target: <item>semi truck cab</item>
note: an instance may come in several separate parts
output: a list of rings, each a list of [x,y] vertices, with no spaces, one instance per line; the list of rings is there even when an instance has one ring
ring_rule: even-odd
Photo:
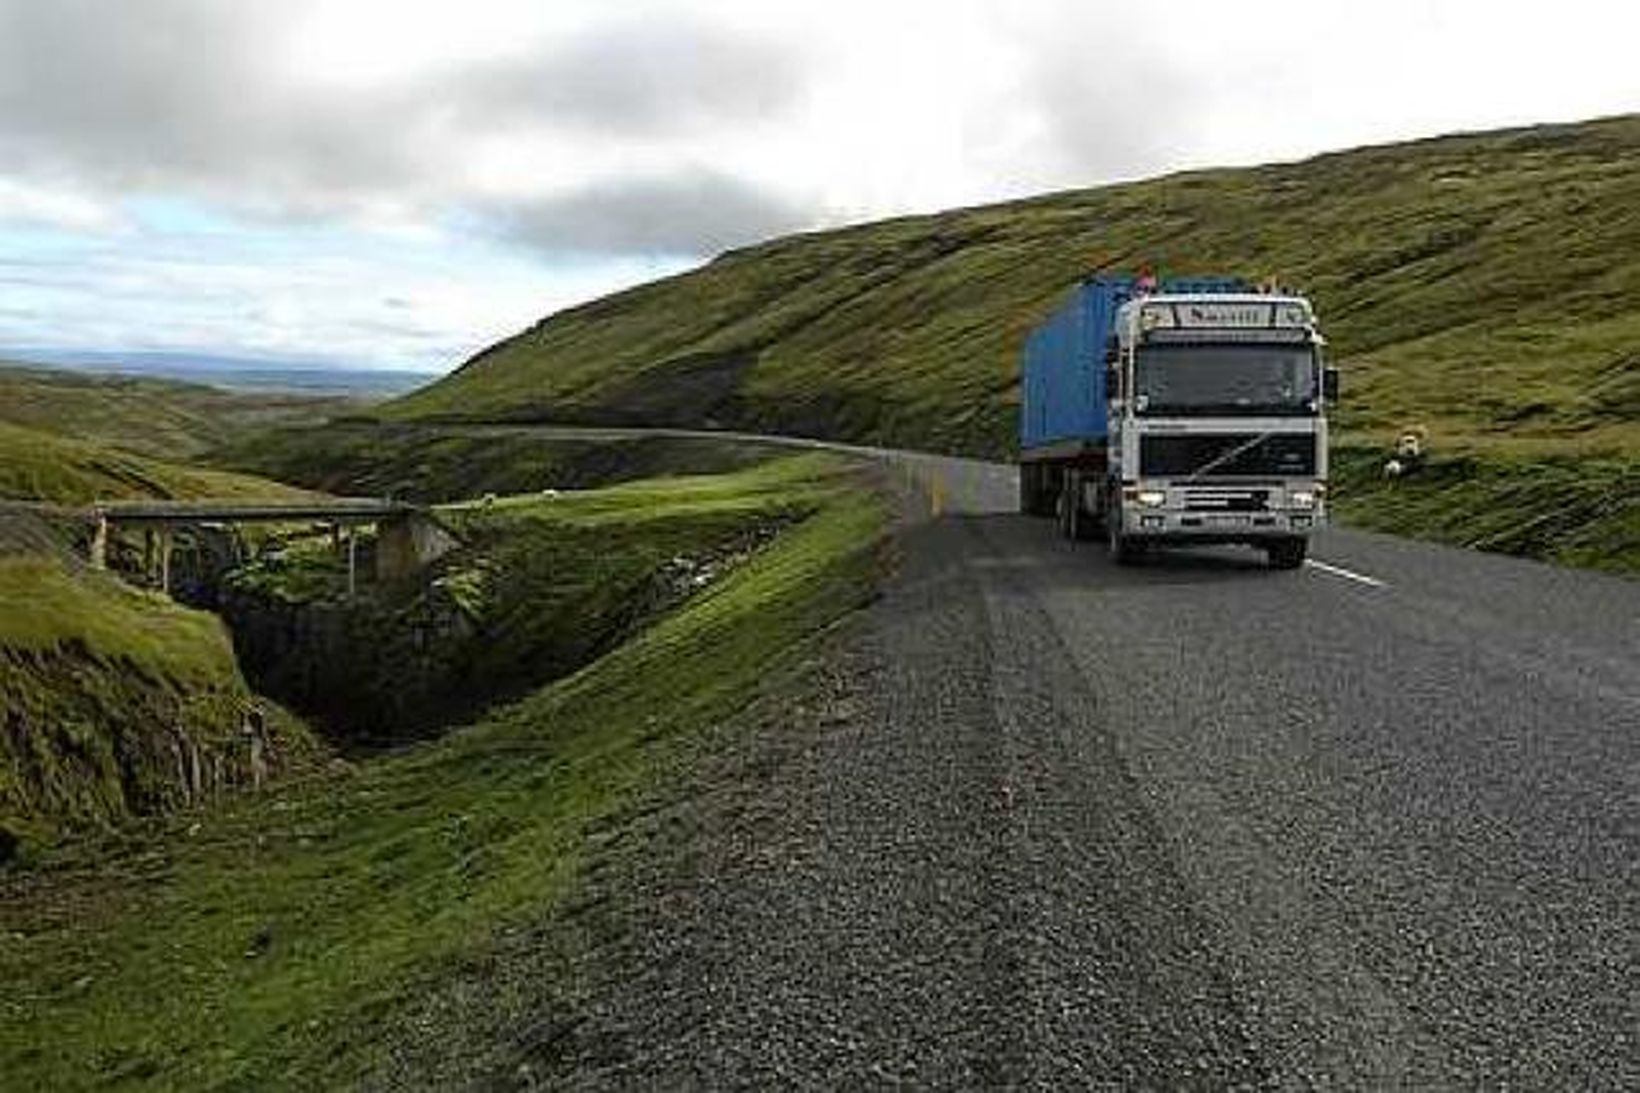
[[[1021,500],[1024,511],[1056,514],[1065,533],[1078,538],[1102,530],[1116,561],[1129,562],[1153,547],[1175,544],[1242,543],[1263,549],[1274,567],[1294,568],[1304,561],[1308,537],[1327,521],[1327,405],[1336,392],[1336,374],[1323,363],[1324,341],[1309,301],[1298,295],[1252,291],[1244,282],[1226,278],[1200,278],[1154,289],[1141,279],[1103,276],[1086,281],[1066,306],[1043,324],[1027,343],[1022,404]]]
[[[1096,517],[1104,520],[1117,554],[1166,543],[1241,542],[1265,548],[1273,565],[1288,567],[1302,563],[1307,537],[1326,522],[1327,443],[1326,398],[1335,384],[1323,362],[1323,341],[1309,302],[1299,295],[1223,294],[1141,295],[1118,308],[1113,353],[1107,356],[1109,466],[1101,498],[1092,499]]]

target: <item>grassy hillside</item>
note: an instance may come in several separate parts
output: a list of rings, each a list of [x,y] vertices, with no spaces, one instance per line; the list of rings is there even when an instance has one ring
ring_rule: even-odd
[[[109,446],[0,422],[0,498],[50,502],[68,505],[94,501],[146,498],[230,498],[300,496],[303,491],[261,478],[152,459]]]
[[[220,600],[245,672],[259,690],[312,717],[332,738],[367,747],[424,737],[570,673],[617,645],[814,509],[805,489],[787,504],[762,483],[787,481],[789,472],[775,467],[726,479],[716,475],[634,484],[593,494],[526,495],[443,507],[439,517],[462,541],[417,582],[368,583],[349,596],[344,562],[326,542],[260,559],[229,576]]]
[[[499,419],[725,426],[860,440],[1000,457],[1010,454],[1015,437],[1017,353],[1024,334],[1084,273],[1149,263],[1166,272],[1228,271],[1281,278],[1317,302],[1346,390],[1338,416],[1345,448],[1382,445],[1407,425],[1427,429],[1433,452],[1480,478],[1540,477],[1530,490],[1476,493],[1521,503],[1506,519],[1551,524],[1556,470],[1539,460],[1586,460],[1598,473],[1594,488],[1631,523],[1640,500],[1628,492],[1640,465],[1640,115],[1590,122],[1448,137],[1326,155],[1295,164],[1186,173],[1159,179],[787,238],[721,256],[700,269],[561,312],[478,355],[449,377],[382,409],[390,419]],[[1497,543],[1492,512],[1432,525],[1421,508],[1403,514],[1381,484],[1358,474],[1342,511],[1381,528],[1478,544]],[[1606,564],[1640,571],[1640,555],[1631,550]],[[1538,554],[1575,555],[1539,542]]]
[[[226,633],[216,618],[130,587],[108,574],[89,571],[71,557],[71,546],[90,532],[68,520],[47,523],[27,513],[0,513],[0,860],[66,833],[112,827],[134,816],[171,811],[214,799],[229,788],[270,780],[319,754],[317,744],[300,722],[252,693],[239,671]],[[0,499],[82,505],[99,499],[295,497],[303,492],[272,481],[150,458],[102,441],[119,441],[183,454],[224,433],[221,426],[182,413],[230,411],[182,385],[91,380],[0,369]]]
[[[1447,453],[1432,459],[1417,475],[1393,481],[1382,478],[1383,453],[1372,449],[1348,448],[1333,451],[1334,513],[1353,526],[1428,539],[1433,541],[1640,576],[1640,455],[1513,453],[1506,449]]]
[[[552,519],[605,531],[665,509],[677,518],[808,505],[812,513],[699,591],[677,610],[580,671],[443,740],[285,788],[275,800],[249,800],[111,861],[105,853],[64,854],[35,874],[0,875],[0,975],[0,1071],[19,1087],[56,1088],[111,1084],[164,1088],[354,1088],[381,1065],[393,1034],[422,1035],[409,1018],[426,989],[549,921],[555,936],[573,940],[576,930],[551,916],[572,914],[592,840],[616,835],[646,791],[762,691],[780,686],[826,626],[871,593],[882,517],[877,503],[827,460],[806,457],[724,478],[669,481],[569,497]]]
[[[768,447],[725,440],[657,437],[610,439],[548,436],[410,424],[385,426],[351,422],[265,430],[211,454],[210,460],[217,465],[331,493],[393,497],[429,503],[448,502],[489,494],[524,493],[546,488],[579,489],[667,474],[713,474],[741,468],[767,458]]]
[[[456,416],[729,424],[1003,456],[1014,438],[1016,356],[1023,334],[1077,278],[1094,269],[1151,263],[1174,272],[1217,270],[1276,276],[1314,296],[1348,387],[1342,418],[1350,431],[1387,431],[1414,420],[1432,428],[1438,443],[1503,435],[1518,441],[1576,439],[1582,446],[1640,445],[1640,115],[1596,122],[1452,137],[1344,152],[1289,165],[1209,171],[783,239],[728,254],[695,271],[562,312],[479,355],[450,377],[387,407],[393,418]]]
[[[358,408],[356,400],[267,393],[232,392],[200,384],[144,377],[101,375],[0,363],[0,422],[55,433],[74,439],[119,447],[132,452],[169,460],[186,460],[259,429],[278,424],[304,422]]]
[[[215,616],[181,607],[160,596],[135,590],[105,573],[92,572],[49,550],[0,551],[0,708],[0,864],[30,843],[68,832],[108,827],[135,815],[164,812],[214,799],[228,788],[269,780],[317,755],[318,748],[302,724],[252,694],[238,671],[226,632]]]

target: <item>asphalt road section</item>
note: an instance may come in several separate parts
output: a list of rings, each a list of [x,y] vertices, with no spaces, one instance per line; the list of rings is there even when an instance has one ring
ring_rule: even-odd
[[[567,1086],[877,1085],[1637,1088],[1640,1074],[1640,583],[1366,534],[1328,531],[1300,571],[1270,571],[1251,550],[1175,551],[1120,569],[1095,546],[1058,540],[1049,522],[1015,516],[1012,469],[925,456],[892,456],[921,519],[902,535],[898,575],[840,647],[823,696],[768,722],[651,821],[670,849],[647,863],[643,900],[599,947],[576,1014],[543,1045],[523,1044],[527,1072]]]

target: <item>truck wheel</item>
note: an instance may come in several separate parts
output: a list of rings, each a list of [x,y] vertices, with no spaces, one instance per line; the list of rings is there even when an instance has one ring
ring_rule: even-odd
[[[1269,564],[1274,569],[1295,569],[1301,566],[1305,558],[1307,550],[1307,540],[1302,537],[1291,537],[1272,541],[1265,546]]]
[[[1071,480],[1073,476],[1067,473],[1060,477],[1060,487],[1055,502],[1054,512],[1060,534],[1067,539],[1073,539],[1076,529],[1076,515],[1073,509],[1074,504]]]
[[[1046,468],[1039,464],[1028,463],[1020,465],[1019,507],[1023,514],[1035,516],[1049,516],[1054,514],[1056,498],[1049,488],[1050,483]]]
[[[1131,565],[1138,561],[1142,553],[1142,547],[1131,537],[1123,534],[1118,530],[1117,513],[1108,513],[1105,521],[1108,554],[1112,561],[1119,565]]]
[[[1055,507],[1061,534],[1066,538],[1075,541],[1097,539],[1099,532],[1099,518],[1081,505],[1084,477],[1080,471],[1068,470],[1060,478],[1060,487]]]

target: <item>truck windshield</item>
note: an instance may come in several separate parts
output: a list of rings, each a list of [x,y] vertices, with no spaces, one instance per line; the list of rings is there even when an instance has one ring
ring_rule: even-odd
[[[1238,414],[1311,412],[1317,395],[1315,354],[1309,346],[1231,345],[1151,345],[1140,348],[1136,357],[1135,409],[1142,413],[1219,413]]]

